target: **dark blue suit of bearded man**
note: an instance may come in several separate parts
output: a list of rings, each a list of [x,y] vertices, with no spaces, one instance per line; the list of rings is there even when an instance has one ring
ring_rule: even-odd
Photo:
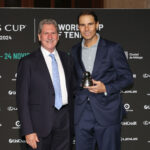
[[[75,130],[77,146],[76,150],[87,149],[93,149],[89,147],[89,143],[93,143],[94,148],[96,141],[100,150],[120,150],[120,123],[124,115],[125,111],[123,107],[122,100],[120,93],[120,91],[130,85],[133,81],[132,74],[129,68],[124,52],[119,44],[104,39],[100,37],[97,48],[93,69],[91,76],[94,80],[103,82],[106,88],[107,95],[104,93],[93,93],[86,89],[80,87],[82,80],[83,74],[86,70],[82,60],[82,44],[81,42],[76,45],[72,47],[72,54],[74,61],[76,73],[77,83],[77,87],[75,99]],[[97,140],[93,140],[93,137],[95,137]],[[90,135],[88,132],[85,131],[90,131]],[[84,144],[84,147],[80,146]],[[88,113],[91,111],[93,113]]]

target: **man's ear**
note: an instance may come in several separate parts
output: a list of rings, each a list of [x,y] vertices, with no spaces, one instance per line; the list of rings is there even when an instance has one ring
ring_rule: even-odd
[[[38,40],[41,41],[40,34],[38,34]]]
[[[99,27],[99,20],[96,24],[96,28],[98,31]]]

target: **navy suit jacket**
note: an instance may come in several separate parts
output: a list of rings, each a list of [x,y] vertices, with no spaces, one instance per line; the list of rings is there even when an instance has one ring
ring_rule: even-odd
[[[92,73],[91,75],[93,79],[99,81],[103,82],[106,87],[107,95],[106,97],[103,93],[96,94],[90,92],[86,89],[84,89],[80,87],[82,79],[82,75],[85,70],[85,68],[81,58],[82,58],[81,53],[81,43],[79,43],[72,48],[72,56],[74,60],[74,62],[76,73],[77,87],[75,99],[74,104],[75,102],[75,125],[79,122],[81,115],[85,108],[85,106],[88,97],[90,100],[91,106],[93,110],[96,120],[103,126],[107,126],[119,123],[122,119],[124,111],[125,112],[124,108],[122,104],[122,101],[120,93],[121,90],[132,84],[133,80],[132,74],[129,68],[124,52],[120,46],[119,44],[100,38],[98,45],[96,56]]]
[[[25,57],[19,62],[17,74],[17,80],[16,89],[17,93],[16,96],[19,114],[19,118],[21,122],[21,132],[22,136],[35,132],[41,137],[46,137],[50,132],[52,128],[53,124],[54,103],[55,95],[54,89],[51,78],[46,65],[44,58],[40,49],[38,49],[38,50]],[[66,80],[66,84],[68,92],[69,110],[72,111],[73,109],[71,108],[72,104],[72,89],[71,85],[72,77],[72,66],[70,58],[66,53],[59,51],[58,52],[64,69]],[[72,112],[69,113],[72,114]]]

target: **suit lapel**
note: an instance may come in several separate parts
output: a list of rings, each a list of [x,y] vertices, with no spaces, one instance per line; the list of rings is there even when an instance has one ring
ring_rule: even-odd
[[[50,88],[54,89],[52,82],[52,80],[49,73],[45,60],[42,54],[41,50],[40,48],[37,52],[37,64],[39,68],[39,70],[43,76],[43,77],[50,86]]]
[[[83,72],[87,71],[86,70],[82,60],[82,52],[81,48],[82,50],[81,43],[77,51],[77,56],[79,64]]]
[[[69,80],[68,82],[69,76],[68,78],[68,73],[67,69],[69,69],[68,66],[69,68],[68,63],[64,56],[63,52],[57,50],[58,53],[62,64],[65,76],[67,89],[67,91],[69,87],[68,86],[69,82],[68,84]]]
[[[103,39],[101,37],[98,44],[98,45],[95,59],[92,73],[92,77],[95,77],[93,76],[97,73],[96,72],[100,73],[100,67],[99,66],[101,65],[101,61],[103,56],[103,51],[105,47],[105,43]]]

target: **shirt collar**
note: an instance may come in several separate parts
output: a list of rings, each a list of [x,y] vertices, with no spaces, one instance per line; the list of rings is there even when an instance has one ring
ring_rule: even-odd
[[[50,54],[54,54],[55,58],[58,54],[58,53],[56,49],[56,47],[52,53],[51,53],[42,46],[41,45],[41,50],[44,56],[49,56]]]
[[[100,34],[98,33],[95,34],[99,37],[98,38],[97,42],[93,45],[90,47],[97,47],[100,37]],[[82,48],[89,48],[84,45],[85,41],[83,38],[81,45],[82,45]]]

